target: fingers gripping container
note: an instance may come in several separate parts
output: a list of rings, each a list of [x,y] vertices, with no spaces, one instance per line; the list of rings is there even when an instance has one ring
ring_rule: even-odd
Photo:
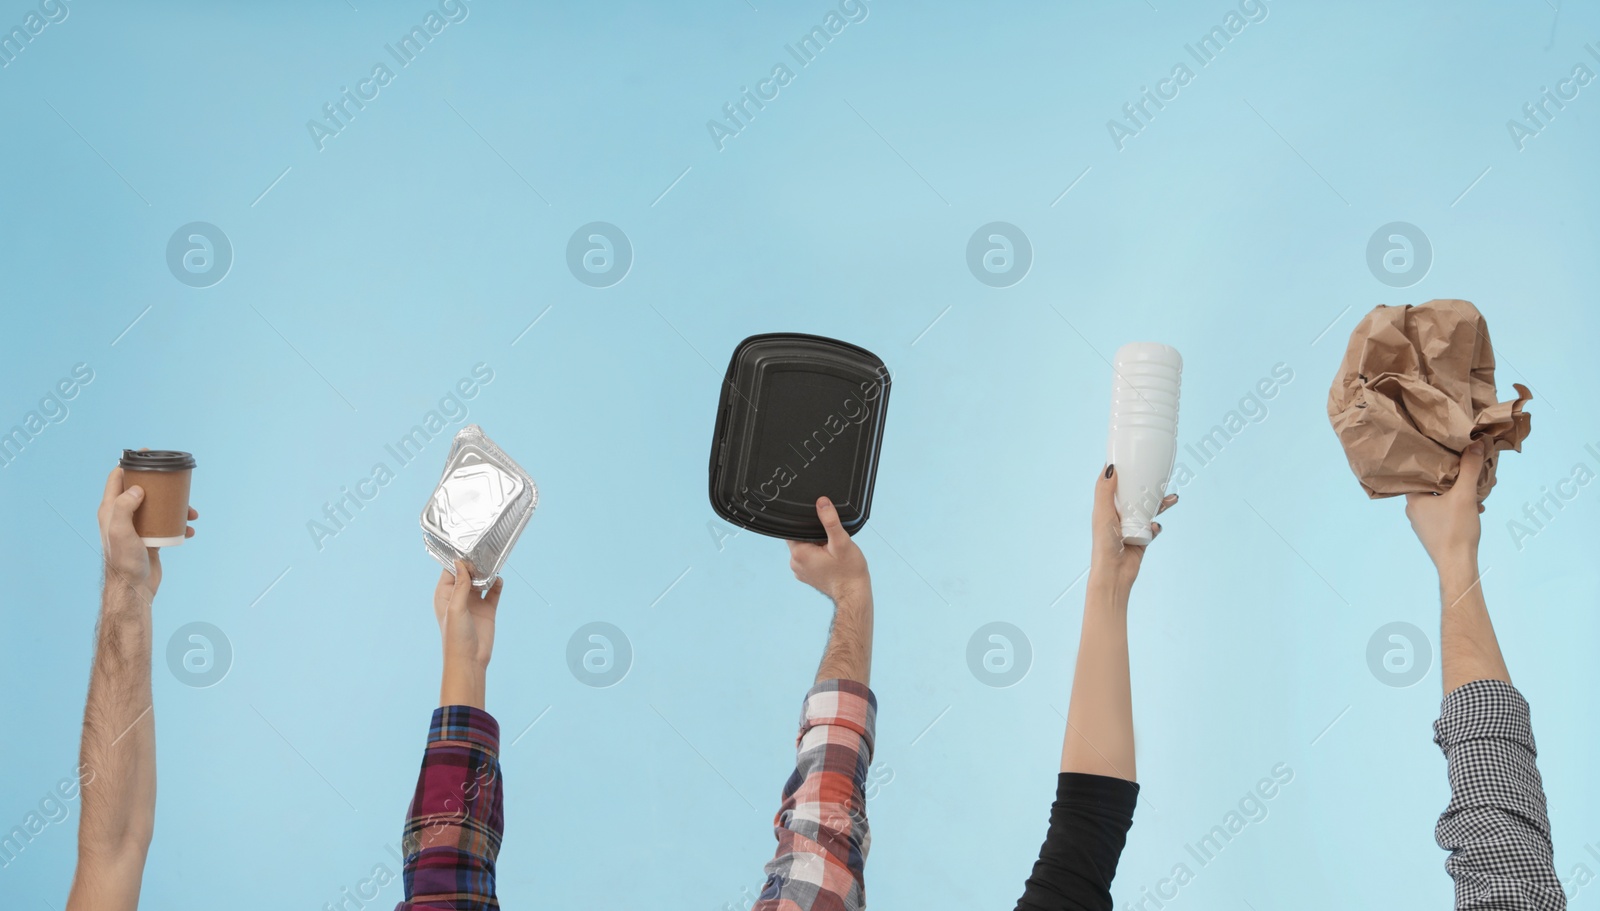
[[[825,542],[826,533],[816,514],[815,501],[825,494],[835,505],[843,528],[852,535],[864,527],[869,515],[890,389],[890,374],[882,360],[865,349],[834,339],[792,332],[748,337],[735,348],[721,391],[709,467],[710,501],[717,515],[729,522],[764,535],[799,541]]]
[[[480,425],[470,424],[455,435],[440,480],[422,512],[420,521],[426,551],[453,573],[455,559],[467,561],[473,586],[486,590],[495,580],[537,505],[538,491],[533,479],[516,462],[485,435]]]
[[[1114,465],[1117,477],[1116,506],[1122,521],[1122,538],[1126,544],[1147,545],[1153,538],[1151,524],[1163,500],[1175,461],[1182,366],[1182,357],[1173,347],[1156,343],[1131,343],[1119,349],[1115,357],[1107,462]]]

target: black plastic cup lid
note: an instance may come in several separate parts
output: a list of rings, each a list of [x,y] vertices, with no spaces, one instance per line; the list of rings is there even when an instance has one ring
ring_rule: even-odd
[[[137,450],[125,449],[119,463],[122,468],[129,470],[152,471],[179,471],[195,469],[196,465],[194,457],[189,452],[166,450]]]
[[[714,511],[725,520],[764,535],[802,541],[826,541],[826,534],[816,514],[816,499],[827,495],[838,511],[843,528],[852,535],[863,528],[869,514],[886,413],[890,376],[882,360],[863,348],[830,338],[793,333],[778,333],[748,337],[735,348],[722,389],[710,462],[710,497]]]

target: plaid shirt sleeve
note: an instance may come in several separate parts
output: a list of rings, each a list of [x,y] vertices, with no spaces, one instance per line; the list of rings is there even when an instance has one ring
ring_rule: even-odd
[[[765,866],[766,882],[751,911],[859,911],[865,906],[863,867],[871,842],[866,816],[865,782],[873,751],[876,698],[864,683],[838,679],[819,682],[805,695],[797,744],[797,766],[783,789],[781,807],[774,820],[778,849],[773,859]]]
[[[1435,724],[1435,740],[1446,756],[1452,796],[1436,827],[1437,844],[1451,853],[1445,867],[1454,880],[1457,911],[1492,909],[1509,911],[1563,911],[1566,900],[1553,865],[1553,849],[1542,781],[1535,764],[1536,754],[1528,703],[1510,683],[1496,680],[1478,680],[1457,688],[1444,698],[1441,715]]]
[[[435,709],[417,785],[403,833],[405,899],[395,911],[484,911],[497,908],[494,871],[503,829],[502,787],[498,757],[499,730],[496,720],[484,710],[456,704]]]

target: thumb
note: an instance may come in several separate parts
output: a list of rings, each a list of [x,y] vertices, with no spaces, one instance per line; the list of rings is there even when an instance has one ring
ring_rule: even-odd
[[[829,498],[823,496],[818,499],[816,506],[818,516],[822,523],[828,539],[828,545],[832,547],[837,545],[848,544],[850,539],[848,534],[843,528],[837,511]]]
[[[491,617],[497,608],[503,587],[504,576],[496,578],[484,594],[482,600],[483,604]]]
[[[136,485],[129,488],[114,498],[112,502],[112,510],[111,525],[131,525],[133,515],[143,500],[144,494],[143,488]]]
[[[1460,496],[1469,496],[1476,500],[1478,482],[1484,468],[1486,447],[1485,443],[1480,439],[1472,442],[1463,452],[1458,477],[1452,491],[1459,489],[1464,491]]]

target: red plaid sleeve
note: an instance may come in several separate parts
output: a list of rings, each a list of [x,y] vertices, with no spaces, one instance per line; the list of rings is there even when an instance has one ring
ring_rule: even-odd
[[[498,755],[499,726],[493,717],[478,708],[456,705],[435,709],[418,782],[403,833],[405,899],[395,911],[482,911],[497,908],[494,870],[503,830],[502,788]]]
[[[872,756],[876,708],[875,696],[865,684],[841,679],[818,682],[808,693],[803,704],[796,769],[784,787],[782,805],[774,820],[778,847],[775,857],[766,865],[767,880],[752,911],[858,911],[864,907],[863,865],[870,846],[864,787]]]

